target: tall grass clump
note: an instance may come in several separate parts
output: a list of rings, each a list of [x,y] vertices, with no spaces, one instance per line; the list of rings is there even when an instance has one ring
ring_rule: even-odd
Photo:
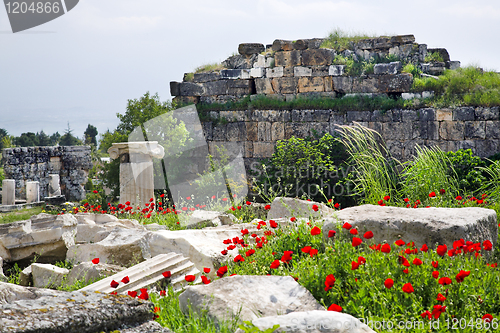
[[[479,171],[480,170],[485,174],[486,174],[488,179],[481,188],[480,191],[485,193],[489,193],[489,200],[499,203],[500,201],[500,160],[493,161],[489,160],[492,163],[486,167],[478,167]]]
[[[343,30],[339,28],[336,28],[330,32],[328,36],[324,41],[321,46],[323,48],[327,48],[334,49],[341,52],[342,51],[349,48],[351,42],[355,42],[364,39],[371,38],[375,37],[362,32],[348,32]]]
[[[451,162],[444,152],[438,147],[421,147],[416,145],[416,155],[413,161],[406,162],[406,166],[402,173],[402,193],[405,197],[417,199],[433,199],[429,197],[429,193],[434,192],[438,193],[441,189],[445,190],[445,195],[439,196],[439,202],[432,201],[433,206],[449,206],[450,204],[459,193],[459,186],[457,178]]]
[[[339,126],[341,130],[342,141],[345,146],[355,170],[355,175],[353,180],[355,195],[359,195],[364,203],[375,204],[384,197],[396,195],[397,191],[398,177],[396,168],[399,163],[396,159],[393,159],[384,144],[379,142],[383,138],[375,131],[357,124],[353,126]]]

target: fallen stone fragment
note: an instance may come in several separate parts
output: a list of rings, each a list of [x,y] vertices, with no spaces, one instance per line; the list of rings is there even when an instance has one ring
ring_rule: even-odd
[[[70,271],[67,277],[66,285],[72,285],[76,283],[76,281],[81,281],[87,284],[88,282],[93,280],[96,281],[106,277],[117,273],[126,269],[125,267],[114,265],[102,263],[94,264],[91,262],[84,262],[73,267]]]
[[[39,288],[56,288],[61,286],[64,277],[69,274],[69,270],[67,269],[48,264],[33,263],[31,266],[33,283],[33,286]]]
[[[129,327],[137,327],[152,320],[154,316],[152,303],[123,295],[112,295],[90,292],[67,292],[21,286],[0,282],[0,332],[7,333],[42,332],[59,333],[93,333],[103,331],[107,332],[119,329],[125,325]],[[149,332],[163,332],[153,330]]]
[[[32,286],[33,281],[32,280],[32,269],[31,265],[21,271],[19,275],[19,284],[22,286],[27,286],[25,287]]]
[[[233,319],[238,313],[241,321],[253,320],[259,317],[274,316],[287,313],[301,311],[325,310],[323,306],[315,300],[311,293],[299,284],[291,276],[248,276],[236,275],[216,280],[207,285],[189,286],[179,297],[180,305],[183,312],[187,315],[189,303],[193,310],[199,313],[203,310],[207,311],[206,315],[218,322]]]
[[[188,258],[176,253],[167,253],[158,255],[139,264],[80,289],[80,291],[97,291],[105,293],[117,292],[119,294],[127,293],[129,291],[137,291],[142,288],[146,288],[159,283],[164,290],[166,283],[162,285],[165,280],[163,273],[168,271],[172,274],[169,280],[175,291],[182,289],[188,283],[184,280],[186,275],[194,275],[196,279],[194,282],[196,283],[200,282],[200,272]],[[111,285],[112,281],[116,281],[119,285],[114,288]],[[128,276],[129,282],[125,284],[122,280]]]
[[[276,325],[280,326],[275,332],[300,333],[298,332],[317,333],[324,333],[328,332],[343,333],[369,333],[376,332],[356,318],[348,314],[339,312],[329,311],[308,311],[306,312],[294,312],[284,315],[264,317],[252,320],[252,323],[262,331],[271,328]],[[243,333],[243,329],[238,329],[235,333]]]
[[[374,235],[372,239],[366,241],[371,244],[377,244],[386,241],[391,244],[400,239],[406,242],[414,242],[416,247],[421,247],[424,243],[430,248],[435,248],[436,244],[446,244],[449,248],[453,248],[453,242],[460,239],[475,242],[491,241],[494,248],[497,241],[498,233],[497,216],[494,210],[476,207],[458,208],[407,208],[371,205],[364,205],[347,208],[336,212],[337,218],[327,218],[322,228],[323,235],[327,235],[329,230],[337,230],[337,223],[341,225],[347,222],[357,229],[362,236],[366,231],[372,231]]]
[[[69,248],[67,252],[67,260],[75,264],[90,261],[94,258],[99,258],[101,262],[123,266],[129,266],[143,261],[151,257],[148,239],[148,231],[136,229],[128,229],[116,227],[102,240],[96,243],[90,244],[77,244]]]
[[[0,225],[0,252],[7,252],[1,254],[5,261],[13,262],[25,259],[32,259],[36,253],[40,255],[37,260],[41,262],[53,262],[65,259],[67,249],[75,244],[75,238],[77,222],[74,216],[70,215],[53,215],[42,213],[26,221],[22,221]]]
[[[272,219],[290,217],[311,217],[315,218],[324,217],[330,215],[330,216],[334,213],[334,209],[330,208],[324,204],[315,202],[292,198],[281,197],[277,197],[271,204],[271,208],[268,213],[267,220]],[[314,205],[318,207],[317,211],[312,210]]]
[[[75,241],[77,243],[87,243],[91,242],[96,243],[104,239],[110,234],[112,230],[118,227],[126,229],[135,229],[144,230],[145,228],[135,220],[119,219],[115,215],[105,214],[79,213],[75,215],[77,222],[77,231]]]
[[[237,220],[235,216],[231,214],[220,212],[215,211],[211,211],[196,210],[189,218],[186,227],[189,229],[193,229],[205,227],[213,227],[225,225],[232,225]]]

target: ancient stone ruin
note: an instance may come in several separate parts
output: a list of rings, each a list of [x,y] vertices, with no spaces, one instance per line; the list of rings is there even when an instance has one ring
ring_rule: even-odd
[[[451,61],[446,49],[428,49],[426,44],[416,44],[414,35],[401,35],[388,37],[369,38],[351,42],[347,48],[334,49],[323,47],[324,39],[319,38],[291,41],[276,39],[272,45],[254,44],[239,44],[239,55],[231,56],[220,65],[225,69],[207,72],[185,74],[183,82],[170,82],[171,95],[177,97],[173,100],[184,103],[221,103],[238,100],[248,95],[252,97],[263,96],[291,100],[299,96],[320,96],[333,98],[355,93],[400,95],[409,92],[413,81],[411,73],[402,73],[402,62],[411,62],[430,75],[440,75],[446,68],[455,69],[461,66],[459,61]],[[368,74],[354,75],[346,71],[346,66],[340,57],[357,61],[379,61]],[[437,53],[444,62],[425,63],[426,55],[430,52]],[[382,63],[383,59],[398,59],[389,63]]]
[[[4,162],[5,178],[9,180],[15,180],[15,198],[30,201],[36,198],[41,199],[48,197],[64,195],[67,200],[79,201],[85,198],[85,191],[84,186],[88,179],[88,173],[92,166],[90,154],[90,147],[86,146],[58,146],[56,147],[29,147],[4,149],[2,153]],[[27,184],[31,182],[39,182],[39,189],[37,194],[36,185],[30,185],[27,190]]]

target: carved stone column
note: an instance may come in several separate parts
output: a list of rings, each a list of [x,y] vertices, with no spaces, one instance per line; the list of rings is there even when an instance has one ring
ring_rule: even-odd
[[[120,203],[124,204],[128,201],[134,206],[140,205],[144,209],[144,203],[149,202],[150,198],[154,198],[154,179],[153,158],[163,158],[164,154],[164,149],[155,141],[148,141],[146,142],[135,142],[113,143],[112,147],[108,149],[111,159],[115,159],[119,158],[120,162]]]

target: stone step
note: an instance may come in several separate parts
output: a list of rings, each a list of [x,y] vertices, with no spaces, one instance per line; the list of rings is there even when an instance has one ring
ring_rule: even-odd
[[[189,259],[184,257],[180,254],[171,252],[166,254],[160,254],[154,257],[132,267],[83,288],[79,291],[97,291],[105,293],[110,293],[115,291],[119,294],[127,293],[129,291],[137,290],[150,286],[163,280],[164,278],[162,273],[169,270],[171,274],[170,282],[176,291],[184,288],[187,283],[185,280],[185,275],[196,275],[195,283],[201,281],[200,276],[200,272]],[[114,280],[119,283],[118,288],[112,288],[110,284]],[[127,275],[129,278],[130,282],[126,284],[120,281]]]

